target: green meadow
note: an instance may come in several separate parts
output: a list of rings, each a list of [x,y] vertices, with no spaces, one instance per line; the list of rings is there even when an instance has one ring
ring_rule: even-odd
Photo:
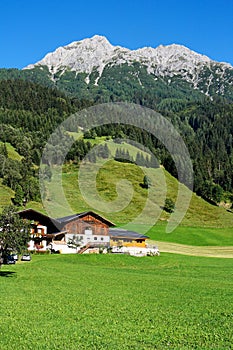
[[[161,224],[155,226],[147,233],[149,237],[153,240],[183,244],[195,246],[233,246],[233,228],[217,228],[197,227],[179,226],[171,233],[166,233],[166,226]]]
[[[134,349],[176,349],[221,350],[232,349],[233,339],[232,333],[233,311],[233,265],[231,259],[192,257],[165,253],[157,257],[136,258],[122,255],[33,255],[31,262],[19,262],[13,266],[3,266],[0,273],[1,316],[0,329],[0,349],[41,350],[111,349],[115,350]]]

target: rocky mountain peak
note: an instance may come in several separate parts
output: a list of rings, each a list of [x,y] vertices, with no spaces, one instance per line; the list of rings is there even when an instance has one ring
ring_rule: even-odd
[[[131,50],[118,46],[113,46],[104,36],[98,35],[93,36],[93,37],[73,42],[66,46],[60,47],[53,52],[48,54],[40,61],[34,64],[28,66],[24,69],[32,69],[36,66],[47,66],[51,74],[51,80],[56,75],[62,75],[67,69],[79,73],[86,73],[85,81],[88,85],[90,81],[89,76],[94,71],[98,73],[94,84],[97,85],[103,71],[107,65],[114,66],[125,64],[131,65],[136,61],[147,68],[147,72],[157,77],[166,77],[169,79],[177,75],[182,79],[193,85],[194,88],[198,88],[201,79],[203,79],[203,72],[209,70],[207,84],[211,85],[214,75],[219,75],[219,79],[222,79],[228,69],[232,70],[233,68],[230,64],[216,62],[204,55],[197,53],[182,45],[173,44],[165,46],[161,45],[156,48],[148,47],[140,48],[136,50]]]

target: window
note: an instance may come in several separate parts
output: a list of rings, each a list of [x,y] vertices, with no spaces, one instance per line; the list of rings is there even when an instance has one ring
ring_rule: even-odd
[[[103,239],[105,238],[101,237],[101,241],[105,240]]]
[[[88,229],[86,226],[84,233],[88,235],[91,235],[92,233],[92,229],[89,227]]]
[[[94,240],[97,240],[97,237],[94,237]]]

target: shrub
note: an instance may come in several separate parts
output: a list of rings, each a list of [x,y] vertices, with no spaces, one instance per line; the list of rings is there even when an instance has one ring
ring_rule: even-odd
[[[170,213],[172,213],[173,212],[175,208],[175,204],[173,200],[170,198],[166,198],[164,206],[164,210]]]

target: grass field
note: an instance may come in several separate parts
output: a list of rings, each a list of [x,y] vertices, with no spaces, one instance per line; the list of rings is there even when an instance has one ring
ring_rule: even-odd
[[[208,257],[223,258],[227,258],[232,259],[233,257],[233,245],[229,246],[203,246],[178,244],[178,243],[165,242],[148,240],[149,247],[150,246],[157,245],[159,248],[160,252],[162,252],[187,255],[194,256]]]
[[[154,240],[159,241],[169,242],[183,244],[197,246],[233,246],[233,228],[215,228],[197,227],[179,226],[171,233],[166,233],[165,229],[165,225],[158,224],[151,229],[148,233],[149,237]],[[140,231],[140,227],[138,227],[138,231]]]
[[[232,349],[233,339],[232,333],[233,311],[233,265],[231,259],[222,259],[191,257],[172,254],[161,254],[160,257],[137,258],[117,255],[67,255],[33,256],[32,262],[19,262],[14,266],[4,266],[0,272],[1,313],[0,334],[0,349],[40,350],[65,349],[69,350],[84,349],[111,349],[115,350],[134,349],[174,349],[223,350]]]

